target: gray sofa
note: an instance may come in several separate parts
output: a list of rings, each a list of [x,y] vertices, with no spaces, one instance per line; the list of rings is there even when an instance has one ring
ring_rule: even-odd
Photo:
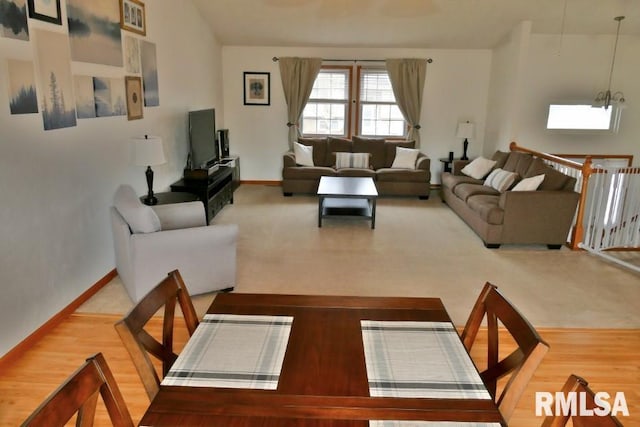
[[[383,139],[365,138],[354,136],[352,140],[332,137],[322,138],[300,138],[299,142],[304,145],[313,146],[313,166],[303,166],[296,163],[294,151],[287,152],[283,156],[282,184],[284,196],[290,196],[294,193],[316,193],[321,176],[339,176],[372,177],[380,195],[417,196],[422,199],[427,199],[430,191],[430,159],[422,153],[418,155],[414,169],[406,169],[390,168],[395,158],[396,147],[411,148],[415,146],[414,141],[387,141]],[[370,168],[335,168],[336,161],[335,152],[370,153]]]
[[[475,179],[460,172],[468,161],[454,161],[452,172],[443,172],[441,191],[443,201],[474,230],[488,248],[497,248],[502,244],[545,244],[551,249],[558,249],[566,242],[576,210],[579,194],[573,191],[576,182],[575,178],[565,175],[545,164],[543,160],[526,153],[513,151],[508,153],[497,151],[491,159],[497,162],[493,169],[499,168],[518,173],[516,181],[510,188],[517,184],[517,180],[544,174],[544,179],[536,191],[508,191],[500,192],[484,184],[484,179]]]

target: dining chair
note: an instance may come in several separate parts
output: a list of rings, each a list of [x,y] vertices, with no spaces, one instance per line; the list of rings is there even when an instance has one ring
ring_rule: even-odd
[[[173,270],[164,279],[150,291],[119,321],[115,324],[115,328],[129,353],[151,401],[159,390],[161,380],[149,354],[162,362],[162,377],[163,379],[178,356],[173,349],[173,336],[176,301],[178,303],[183,315],[189,335],[193,334],[199,323],[193,304],[184,282],[178,270]],[[161,343],[144,329],[149,321],[164,305],[164,313]]]
[[[571,418],[573,427],[622,427],[622,425],[615,416],[611,415],[597,416],[580,416],[579,414],[573,415],[554,414],[546,417],[541,427],[564,427]],[[586,398],[585,404],[578,401],[577,408],[593,409],[596,407],[595,400],[595,394],[592,389],[588,386],[588,382],[575,374],[570,374],[562,389],[562,393],[566,396],[570,393],[577,393],[577,399]]]
[[[470,353],[485,317],[487,318],[487,360],[486,369],[479,372],[487,388],[495,400],[504,419],[508,421],[515,409],[517,403],[538,366],[549,349],[549,345],[540,337],[535,329],[519,311],[500,293],[495,285],[487,282],[484,286],[473,308],[462,333],[461,338],[466,349]],[[499,351],[499,322],[506,328],[515,343],[517,348],[507,356],[501,359]],[[501,392],[497,396],[498,380],[509,375],[506,385],[501,388]]]
[[[102,353],[98,353],[92,356],[61,385],[22,423],[22,427],[53,427],[64,426],[77,413],[76,426],[89,426],[93,425],[97,403],[98,395],[102,396],[106,409],[113,425],[119,427],[133,427],[132,419],[119,389]]]

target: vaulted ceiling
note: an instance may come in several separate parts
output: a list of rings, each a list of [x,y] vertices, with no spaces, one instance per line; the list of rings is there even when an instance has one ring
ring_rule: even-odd
[[[617,24],[613,18],[623,14],[627,18],[622,21],[621,34],[640,35],[640,0],[192,0],[222,45],[249,46],[320,46],[353,47],[462,48],[492,48],[521,21],[531,21],[533,33],[568,34],[615,34]]]

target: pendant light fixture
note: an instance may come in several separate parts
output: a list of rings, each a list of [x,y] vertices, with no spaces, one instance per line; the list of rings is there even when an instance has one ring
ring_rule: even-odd
[[[618,16],[613,19],[618,22],[616,36],[613,53],[611,65],[607,90],[599,92],[594,100],[593,107],[603,107],[607,110],[612,103],[624,104],[625,101],[624,94],[620,91],[611,94],[611,85],[615,62],[620,29],[621,22],[626,16]]]

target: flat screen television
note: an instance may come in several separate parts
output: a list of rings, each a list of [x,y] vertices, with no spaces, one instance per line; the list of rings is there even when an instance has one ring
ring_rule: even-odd
[[[190,158],[192,168],[199,169],[205,169],[218,163],[219,159],[219,148],[216,139],[215,116],[215,109],[203,109],[205,110],[191,111],[188,114],[188,120],[190,148]]]

